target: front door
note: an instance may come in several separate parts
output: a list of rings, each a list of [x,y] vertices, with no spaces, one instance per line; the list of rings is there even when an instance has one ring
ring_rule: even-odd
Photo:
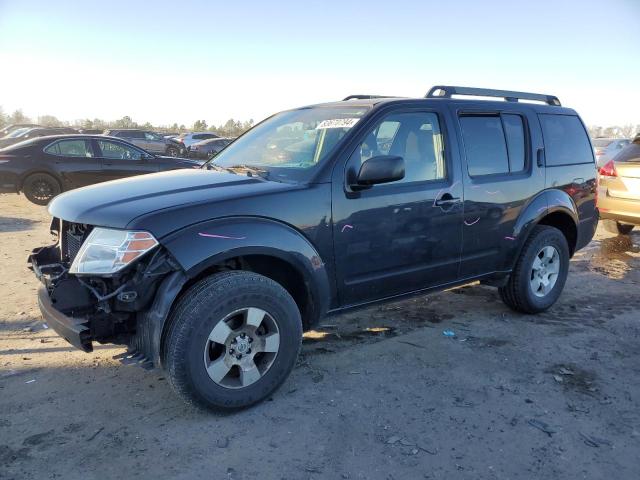
[[[147,154],[141,150],[127,144],[113,140],[101,140],[96,140],[97,147],[102,163],[102,168],[101,181],[112,180],[142,174],[150,173],[158,171],[158,167],[155,162],[151,161],[146,158]]]
[[[401,294],[455,281],[458,277],[462,235],[462,189],[458,162],[452,162],[453,155],[445,146],[449,144],[443,133],[442,117],[435,111],[405,110],[384,115],[360,140],[346,162],[345,168],[335,168],[333,187],[333,226],[336,278],[341,296],[341,305],[353,305],[384,297]],[[405,165],[405,176],[403,180],[359,190],[349,187],[363,160],[380,155],[395,155],[403,157]]]

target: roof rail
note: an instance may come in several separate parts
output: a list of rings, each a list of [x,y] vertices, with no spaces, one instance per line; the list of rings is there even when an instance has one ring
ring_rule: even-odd
[[[555,96],[551,95],[539,94],[524,92],[467,87],[438,85],[431,88],[424,98],[450,98],[454,95],[469,95],[474,96],[497,97],[502,98],[506,101],[511,102],[517,102],[520,100],[530,100],[543,102],[549,105],[556,106],[561,106],[559,99]]]
[[[350,95],[341,100],[346,101],[354,99],[367,99],[386,98],[393,98],[389,96],[375,95]]]

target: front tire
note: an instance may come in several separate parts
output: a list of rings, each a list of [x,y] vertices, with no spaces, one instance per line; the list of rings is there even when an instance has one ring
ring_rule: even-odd
[[[634,227],[634,225],[628,224],[623,224],[614,220],[606,219],[602,221],[605,229],[605,230],[611,233],[618,234],[626,235],[630,234]]]
[[[178,157],[180,153],[179,149],[178,148],[173,146],[169,146],[166,151],[166,154],[169,156],[174,157]]]
[[[252,272],[235,271],[216,274],[206,278],[193,285],[181,298],[171,314],[164,350],[164,365],[172,388],[188,403],[206,408],[235,409],[249,406],[262,400],[276,390],[289,375],[295,364],[300,348],[302,336],[302,324],[299,310],[294,300],[284,288],[273,280]]]
[[[523,313],[539,313],[545,311],[557,301],[563,289],[568,273],[570,255],[567,241],[561,231],[551,226],[538,225],[533,230],[526,242],[506,285],[499,288],[500,295],[505,304],[514,310]]]
[[[61,187],[59,182],[51,175],[43,173],[38,173],[30,175],[26,178],[23,184],[23,192],[27,199],[33,203],[39,205],[46,206],[52,198],[61,193]]]

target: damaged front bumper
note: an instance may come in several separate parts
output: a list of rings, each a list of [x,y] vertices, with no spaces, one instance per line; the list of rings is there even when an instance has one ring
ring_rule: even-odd
[[[79,276],[68,273],[71,259],[64,255],[59,244],[34,249],[28,260],[31,269],[42,284],[38,292],[38,304],[44,320],[53,330],[75,347],[86,352],[93,351],[93,342],[126,345],[128,350],[124,360],[135,357],[137,363],[143,366],[160,366],[160,343],[163,326],[173,301],[186,281],[184,274],[169,254],[161,249],[122,272],[110,277]]]
[[[45,286],[41,286],[38,291],[38,302],[41,313],[46,324],[73,346],[86,352],[90,352],[93,350],[91,333],[89,326],[89,320],[85,318],[76,318],[68,316],[56,309]]]

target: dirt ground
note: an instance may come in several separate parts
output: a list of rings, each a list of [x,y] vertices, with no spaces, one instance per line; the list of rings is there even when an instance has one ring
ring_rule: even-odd
[[[495,289],[474,285],[325,319],[323,326],[305,337],[302,356],[291,377],[272,398],[248,410],[230,414],[213,414],[187,408],[170,390],[163,372],[124,366],[111,358],[123,350],[101,345],[90,355],[73,349],[40,322],[35,295],[37,282],[24,263],[29,249],[49,242],[47,212],[15,195],[0,196],[0,478],[69,479],[155,478],[262,479],[561,479],[640,478],[640,233],[617,237],[599,230],[596,239],[573,259],[567,286],[558,304],[545,314],[530,317],[513,313],[500,302]],[[443,330],[455,331],[455,337],[443,336]]]

